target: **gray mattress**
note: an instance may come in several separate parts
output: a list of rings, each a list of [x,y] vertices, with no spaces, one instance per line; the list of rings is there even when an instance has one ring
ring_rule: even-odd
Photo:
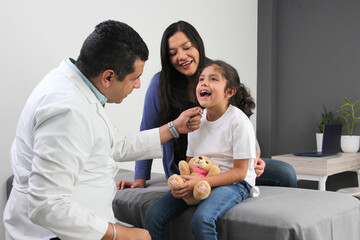
[[[326,192],[315,190],[300,189],[260,186],[260,196],[256,198],[249,198],[228,211],[217,223],[218,239],[255,240],[332,240],[360,240],[360,201],[352,196],[334,192]],[[152,180],[148,182],[147,188],[141,189],[127,189],[118,191],[113,202],[113,207],[115,215],[119,220],[129,223],[137,227],[143,227],[143,221],[146,208],[168,190],[165,177],[161,174],[152,174]],[[180,216],[168,224],[166,234],[166,239],[181,240],[192,240],[190,220],[197,207],[191,207]],[[117,180],[133,180],[134,172],[121,169],[117,175]]]

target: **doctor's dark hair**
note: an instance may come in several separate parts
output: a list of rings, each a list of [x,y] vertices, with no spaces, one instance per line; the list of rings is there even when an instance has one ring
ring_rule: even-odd
[[[119,80],[122,81],[125,77],[127,75],[135,71],[134,64],[137,59],[144,61],[148,59],[149,52],[146,44],[137,32],[131,27],[124,23],[112,20],[107,20],[97,25],[94,30],[87,38],[84,42],[77,60],[76,65],[83,73],[88,78],[92,78],[97,76],[107,70],[112,69],[117,75]]]
[[[236,93],[229,99],[229,104],[233,105],[237,107],[241,110],[249,117],[253,114],[253,109],[255,108],[255,104],[254,100],[251,96],[249,90],[245,86],[245,85],[240,82],[240,78],[237,71],[234,67],[227,63],[223,61],[219,60],[209,60],[205,65],[199,73],[197,79],[197,83],[201,73],[205,68],[209,66],[214,65],[218,66],[219,72],[227,81],[225,88],[225,92],[229,88],[235,89]]]

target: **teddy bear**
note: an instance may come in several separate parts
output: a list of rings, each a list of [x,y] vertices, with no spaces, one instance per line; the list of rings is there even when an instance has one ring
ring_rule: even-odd
[[[179,162],[179,169],[181,175],[202,176],[203,177],[216,175],[220,173],[220,170],[209,157],[200,155],[195,157],[191,158],[189,162],[183,160]],[[206,199],[209,195],[211,191],[211,187],[206,180],[203,180],[198,182],[195,186],[193,190],[193,196],[183,200],[189,205],[196,205],[202,200]],[[175,186],[182,184],[184,181],[179,175],[174,174],[168,178],[168,185],[171,189]]]

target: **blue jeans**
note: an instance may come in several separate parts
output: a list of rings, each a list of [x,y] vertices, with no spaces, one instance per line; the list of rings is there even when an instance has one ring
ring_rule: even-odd
[[[266,164],[264,173],[260,176],[261,177],[256,178],[256,185],[259,186],[271,186],[292,187],[297,187],[297,180],[296,173],[293,167],[289,164],[285,162],[277,160],[275,160],[267,158],[262,158],[262,160],[264,160]]]
[[[219,217],[220,217],[231,208],[247,198],[252,187],[244,181],[233,184],[217,187],[212,189],[211,193],[208,198],[199,203],[191,221],[193,235],[196,240],[208,240],[217,239],[216,224]],[[178,216],[186,210],[189,206],[181,199],[177,199],[172,196],[171,191],[169,191],[147,208],[144,223],[144,228],[148,230],[151,236],[152,240],[162,240],[164,239],[166,224],[170,221]]]

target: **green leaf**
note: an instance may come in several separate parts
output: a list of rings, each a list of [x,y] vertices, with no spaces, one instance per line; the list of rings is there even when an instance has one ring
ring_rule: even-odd
[[[343,113],[341,114],[343,115],[339,116],[344,122],[347,130],[350,135],[352,135],[354,128],[356,122],[360,121],[360,117],[356,116],[357,112],[360,111],[360,106],[356,108],[355,107],[356,104],[360,103],[360,100],[358,100],[353,103],[346,97],[344,97],[345,102],[342,102],[343,106],[342,104],[340,108],[337,112]]]

